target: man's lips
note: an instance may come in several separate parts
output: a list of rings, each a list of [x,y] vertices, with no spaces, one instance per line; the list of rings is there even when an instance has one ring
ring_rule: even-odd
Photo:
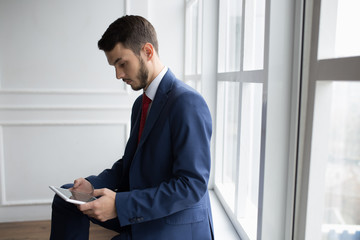
[[[133,82],[129,79],[123,79],[123,80],[126,84],[130,85],[131,82]]]

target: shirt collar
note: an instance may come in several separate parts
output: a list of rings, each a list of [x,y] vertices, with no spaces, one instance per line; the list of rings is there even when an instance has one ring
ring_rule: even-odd
[[[169,68],[165,66],[155,79],[152,81],[145,92],[146,96],[150,98],[153,101],[159,85],[162,79],[166,73],[168,69]]]

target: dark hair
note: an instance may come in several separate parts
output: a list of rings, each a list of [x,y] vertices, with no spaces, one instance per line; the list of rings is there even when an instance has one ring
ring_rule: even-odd
[[[114,48],[117,43],[121,43],[127,48],[131,49],[135,54],[139,56],[141,49],[145,43],[151,43],[155,49],[158,54],[158,44],[157,35],[155,30],[151,23],[144,18],[140,16],[126,15],[114,21],[108,28],[102,36],[102,37],[98,42],[98,46],[100,50],[106,51],[110,51]]]

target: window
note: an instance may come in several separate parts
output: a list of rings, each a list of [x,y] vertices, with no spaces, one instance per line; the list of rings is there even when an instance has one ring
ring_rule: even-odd
[[[313,175],[311,180],[315,186],[317,190],[310,198],[314,198],[314,206],[318,206],[313,214],[318,214],[320,227],[316,233],[320,239],[346,239],[345,235],[349,237],[356,235],[357,239],[360,235],[360,192],[360,91],[360,82],[334,81],[323,81],[317,82],[316,89],[315,109],[311,160],[313,162],[314,169],[317,173]]]
[[[257,239],[260,180],[260,165],[264,162],[260,159],[264,151],[263,130],[265,126],[265,121],[263,104],[265,96],[266,76],[264,66],[265,36],[265,0],[246,0],[242,1],[230,0],[219,1],[219,27],[217,87],[216,146],[215,189],[234,224],[243,239]]]
[[[185,35],[186,33],[185,48],[185,82],[194,88],[200,91],[201,87],[201,82],[202,48],[202,0],[188,0],[186,3],[186,28]]]
[[[219,18],[219,37],[218,60],[218,72],[226,72],[239,71],[240,69],[241,38],[242,24],[242,1],[232,0],[227,0],[223,1],[220,1]]]
[[[265,20],[265,0],[258,0],[256,1],[246,1],[245,9],[245,13],[244,40],[244,70],[254,70],[263,69],[264,52]]]
[[[360,17],[359,13],[360,5],[360,1],[356,0],[334,0],[328,1],[322,1],[321,6],[320,30],[318,54],[318,59],[323,59],[344,57],[359,56],[360,54],[360,31],[355,31],[354,26],[360,22]]]
[[[240,92],[240,83],[234,82],[218,82],[217,121],[218,125],[217,130],[217,159],[221,159],[221,161],[216,161],[216,184],[219,188],[225,200],[232,211],[235,212],[235,195],[238,171],[238,166],[237,162],[238,158],[239,126]]]
[[[302,165],[309,166],[309,173],[302,174],[301,189],[301,195],[306,197],[302,198],[298,204],[300,208],[298,213],[299,219],[296,225],[305,227],[299,231],[299,239],[314,239],[329,240],[360,239],[360,132],[360,74],[359,70],[360,62],[359,34],[352,26],[360,20],[358,13],[359,1],[353,0],[317,1],[312,7],[314,18],[320,21],[312,21],[312,36],[309,58],[304,60],[309,62],[309,72],[307,94],[308,106],[306,110],[306,115],[310,116],[301,130],[305,132]],[[301,237],[301,232],[305,233]]]

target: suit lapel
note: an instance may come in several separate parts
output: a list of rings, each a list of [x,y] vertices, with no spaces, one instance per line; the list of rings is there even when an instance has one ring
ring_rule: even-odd
[[[141,113],[142,108],[141,110],[142,101],[141,103],[142,96],[140,95],[137,99],[134,105],[134,109],[135,109],[132,113],[132,115],[136,114],[136,116],[131,120],[132,127],[131,125],[131,130],[127,146],[131,146],[131,152],[134,154],[137,148],[138,142],[138,132],[140,123]]]
[[[153,102],[148,116],[146,121],[142,136],[139,143],[139,148],[147,138],[159,116],[168,99],[168,94],[172,87],[174,79],[174,76],[170,70],[168,70],[161,82],[158,88]]]

